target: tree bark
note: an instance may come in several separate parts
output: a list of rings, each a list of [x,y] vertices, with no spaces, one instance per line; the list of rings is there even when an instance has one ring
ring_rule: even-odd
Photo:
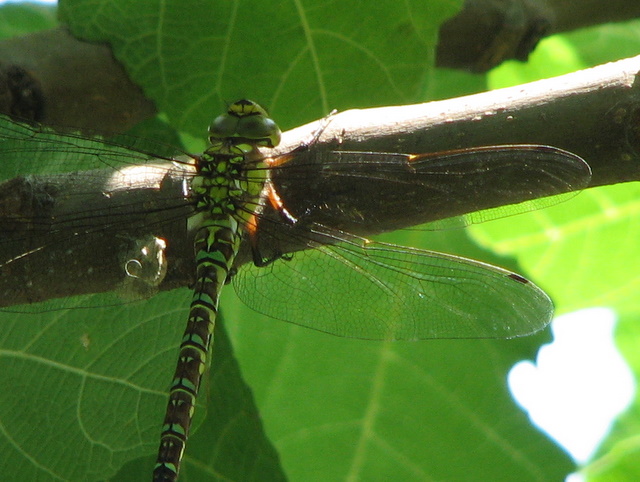
[[[294,210],[304,200],[321,217],[327,188],[341,200],[340,206],[328,207],[349,221],[358,219],[353,213],[362,212],[364,221],[332,226],[325,218],[311,218],[296,228],[281,222],[283,216],[267,206],[264,216],[266,233],[277,245],[265,247],[265,256],[283,254],[307,248],[310,239],[304,229],[316,222],[364,236],[387,230],[526,200],[545,193],[537,188],[509,190],[521,180],[517,178],[492,179],[486,192],[469,186],[470,196],[465,196],[465,184],[457,191],[465,202],[458,202],[455,196],[439,201],[428,182],[399,178],[392,182],[377,183],[375,174],[335,175],[341,168],[338,161],[345,151],[364,151],[365,161],[372,152],[425,153],[489,145],[534,143],[566,149],[585,158],[592,171],[589,187],[640,180],[639,93],[637,78],[640,67],[640,56],[563,76],[511,88],[454,99],[415,105],[346,111],[287,132],[281,145],[269,155],[285,155],[283,169],[299,169],[287,172],[287,179],[300,182],[280,182],[276,165],[274,179],[281,197],[295,215],[304,218],[306,209]],[[113,184],[113,174],[126,175],[125,169],[15,179],[0,185],[0,210],[3,223],[2,253],[12,253],[0,267],[0,293],[11,292],[3,300],[17,303],[19,296],[15,289],[22,277],[25,283],[41,282],[37,300],[111,290],[123,282],[124,267],[131,256],[132,242],[154,236],[167,239],[167,275],[159,290],[190,285],[194,271],[192,245],[185,221],[190,209],[183,195],[185,172],[154,168],[155,177],[149,176],[143,184],[134,178],[120,178],[118,196],[104,186]],[[47,220],[67,220],[75,228],[47,231]],[[251,244],[246,239],[236,266],[252,260]],[[35,260],[21,276],[16,272],[24,263],[22,253]],[[344,183],[337,187],[323,181],[327,164],[334,180]],[[101,255],[101,275],[96,277],[96,268],[85,269]],[[100,246],[110,246],[109,259],[100,252]],[[32,246],[34,226],[38,228],[37,245]],[[466,164],[480,173],[482,179],[482,165]],[[313,242],[331,242],[330,238],[322,235]],[[541,164],[540,172],[557,172]],[[32,301],[36,290],[32,288],[26,301]],[[572,189],[587,187],[578,181]],[[53,274],[50,280],[40,274],[44,272]]]

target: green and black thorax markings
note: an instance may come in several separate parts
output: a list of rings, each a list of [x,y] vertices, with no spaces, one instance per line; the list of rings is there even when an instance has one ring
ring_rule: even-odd
[[[243,230],[253,231],[261,202],[260,198],[268,178],[268,171],[257,146],[273,147],[280,142],[280,130],[260,106],[249,100],[241,100],[231,105],[226,114],[219,116],[209,128],[211,146],[200,156],[195,158],[196,175],[190,184],[196,213],[189,219],[189,227],[195,230],[196,280],[186,329],[181,343],[178,362],[171,388],[154,476],[155,481],[176,480],[190,427],[200,383],[210,361],[209,351],[211,346],[220,291],[227,279],[241,241]]]

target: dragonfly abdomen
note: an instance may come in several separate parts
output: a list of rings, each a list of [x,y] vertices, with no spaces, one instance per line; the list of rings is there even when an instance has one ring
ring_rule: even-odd
[[[190,308],[187,327],[182,341],[176,370],[170,392],[168,407],[166,412],[157,463],[154,473],[154,480],[176,480],[179,465],[189,433],[197,396],[202,379],[209,363],[210,351],[217,313],[220,291],[226,280],[238,250],[241,238],[237,223],[233,217],[228,217],[198,230],[195,241],[197,270],[193,296]]]

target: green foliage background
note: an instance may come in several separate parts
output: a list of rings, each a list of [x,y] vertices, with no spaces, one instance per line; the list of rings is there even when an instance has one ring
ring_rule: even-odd
[[[550,340],[549,331],[521,340],[449,340],[412,343],[388,343],[339,339],[259,316],[239,303],[229,288],[221,300],[234,353],[221,333],[217,335],[214,366],[198,414],[201,426],[188,445],[181,480],[280,480],[284,474],[292,480],[559,480],[575,469],[569,457],[535,428],[511,399],[505,382],[508,369],[519,359],[534,358],[539,345]],[[62,18],[78,36],[111,43],[116,55],[176,130],[199,138],[225,101],[247,96],[265,105],[283,128],[290,128],[322,116],[331,110],[407,103],[483,90],[488,78],[433,69],[433,54],[439,23],[454,13],[462,1],[353,2],[251,1],[216,1],[78,0],[61,2]],[[5,480],[144,480],[150,476],[178,344],[186,321],[187,290],[160,294],[145,304],[108,310],[78,310],[38,316],[8,316],[0,326],[0,385],[12,388],[0,392],[0,462]],[[617,340],[637,372],[635,321],[638,317],[636,236],[638,188],[633,184],[587,190],[568,204],[472,228],[473,236],[494,251],[483,250],[462,232],[394,234],[394,242],[466,255],[516,269],[549,291],[561,312],[600,304],[615,307],[621,318]],[[489,75],[491,85],[525,82],[640,52],[640,27],[636,24],[598,29],[546,40],[526,66],[506,65]],[[587,468],[593,479],[623,480],[638,467],[633,436],[639,434],[637,400],[616,426],[597,461]],[[15,34],[16,25],[39,30],[53,17],[47,11],[7,5],[0,10],[0,27],[5,35]],[[622,38],[629,52],[619,51]]]

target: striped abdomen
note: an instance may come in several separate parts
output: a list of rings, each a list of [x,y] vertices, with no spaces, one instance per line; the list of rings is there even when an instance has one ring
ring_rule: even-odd
[[[237,222],[232,219],[221,219],[209,226],[201,228],[196,235],[195,243],[197,264],[197,278],[190,309],[187,327],[181,344],[178,362],[170,392],[168,408],[166,412],[154,480],[175,480],[188,435],[202,377],[208,367],[217,310],[220,291],[226,280],[239,246],[240,236]]]

